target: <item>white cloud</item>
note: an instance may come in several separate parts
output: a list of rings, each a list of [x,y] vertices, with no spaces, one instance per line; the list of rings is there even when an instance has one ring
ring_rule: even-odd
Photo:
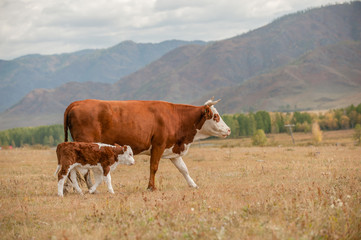
[[[10,59],[23,55],[33,53],[49,54],[66,52],[90,48],[103,48],[111,46],[125,40],[133,40],[139,42],[158,42],[170,39],[193,40],[216,40],[225,39],[262,26],[282,15],[311,7],[315,7],[336,2],[328,0],[307,0],[303,1],[295,0],[255,0],[251,1],[239,0],[184,0],[180,1],[160,0],[65,0],[61,1],[53,0],[1,0],[0,5],[0,59]]]

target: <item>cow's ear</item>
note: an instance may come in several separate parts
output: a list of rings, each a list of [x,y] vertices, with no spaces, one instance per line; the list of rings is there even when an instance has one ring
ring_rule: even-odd
[[[205,107],[205,116],[207,120],[212,119],[213,115],[213,113],[211,109],[207,104]]]

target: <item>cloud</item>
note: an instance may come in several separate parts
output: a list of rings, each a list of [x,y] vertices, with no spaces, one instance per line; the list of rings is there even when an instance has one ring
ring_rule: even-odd
[[[67,52],[89,48],[102,48],[109,47],[125,40],[133,40],[139,42],[158,42],[171,39],[192,40],[218,40],[225,39],[262,26],[282,15],[311,7],[321,6],[336,1],[324,0],[303,1],[295,0],[255,0],[251,1],[239,0],[196,0],[171,1],[167,0],[65,0],[61,1],[49,0],[2,0],[0,4],[0,59],[9,59],[31,53],[49,54]]]

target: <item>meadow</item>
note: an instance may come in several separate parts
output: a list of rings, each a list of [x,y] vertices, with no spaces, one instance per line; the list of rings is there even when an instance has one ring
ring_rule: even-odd
[[[352,130],[325,132],[322,145],[312,145],[312,134],[295,133],[296,146],[292,144],[290,136],[286,134],[268,135],[269,145],[265,147],[253,147],[249,138],[239,139],[211,140],[195,143],[184,158],[192,177],[198,185],[200,189],[190,189],[183,177],[169,160],[161,160],[156,177],[157,191],[151,192],[146,190],[149,174],[149,160],[147,156],[136,156],[136,164],[132,166],[119,166],[112,174],[112,181],[115,195],[108,193],[104,183],[99,186],[97,195],[86,193],[82,196],[72,192],[61,198],[57,196],[57,179],[53,174],[57,165],[55,149],[38,149],[24,148],[9,150],[0,150],[0,239],[361,239],[361,147],[353,145]]]

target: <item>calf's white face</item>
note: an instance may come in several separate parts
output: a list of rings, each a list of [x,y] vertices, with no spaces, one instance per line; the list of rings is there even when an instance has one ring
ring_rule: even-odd
[[[127,149],[123,154],[119,154],[118,156],[118,160],[120,164],[129,165],[134,165],[135,161],[133,156],[133,152],[130,146],[126,146],[126,150]]]

